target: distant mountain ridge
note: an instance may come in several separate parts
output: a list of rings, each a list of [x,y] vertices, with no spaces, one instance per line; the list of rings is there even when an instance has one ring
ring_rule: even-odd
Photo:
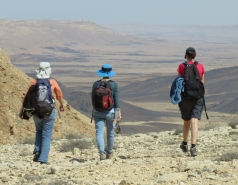
[[[125,35],[94,23],[93,22],[80,20],[76,21],[63,21],[43,20],[29,21],[31,20],[21,21],[15,21],[1,20],[0,18],[0,25],[1,29],[0,34],[2,47],[10,56],[18,54],[25,55],[26,58],[37,56],[37,54],[41,54],[43,58],[47,59],[47,61],[51,61],[54,57],[50,56],[56,52],[62,56],[70,54],[70,58],[82,58],[87,57],[88,54],[78,48],[82,48],[89,46],[93,46],[97,45],[101,46],[117,44],[117,45],[132,44],[139,42],[149,42],[148,40],[134,36],[130,35]]]
[[[119,31],[117,32],[148,38],[152,40],[168,41],[189,40],[193,40],[197,42],[212,42],[216,43],[217,42],[234,43],[238,43],[238,25],[224,26],[207,26],[185,25],[163,25],[129,24],[113,24],[111,25],[104,25],[107,27],[114,30]]]

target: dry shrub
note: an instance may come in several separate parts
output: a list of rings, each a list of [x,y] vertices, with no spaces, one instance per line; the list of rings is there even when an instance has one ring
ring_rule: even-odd
[[[210,121],[206,124],[205,125],[203,129],[204,130],[208,130],[223,126],[224,126],[224,123],[212,122]]]
[[[238,135],[238,132],[236,131],[232,131],[228,134],[231,135]]]
[[[220,158],[219,160],[222,161],[232,161],[234,159],[238,159],[238,154],[235,152],[230,152],[223,154]]]
[[[81,135],[78,133],[73,133],[66,135],[66,137],[65,138],[69,140],[74,139],[82,139],[83,138],[82,135]]]
[[[32,144],[32,146],[35,142],[35,138],[27,137],[28,138],[24,138],[24,139],[20,141],[20,144]]]
[[[178,135],[182,133],[183,133],[183,127],[180,127],[176,128],[173,134],[174,135]]]
[[[232,121],[228,123],[228,126],[232,127],[234,130],[237,124],[238,126],[238,121]]]
[[[59,150],[61,152],[68,152],[73,151],[74,148],[85,149],[90,149],[92,145],[92,143],[85,140],[69,140],[65,142],[60,145]]]
[[[32,154],[32,152],[28,151],[22,151],[22,153],[21,151],[19,155],[23,157],[27,156],[31,156]]]
[[[32,182],[42,180],[42,177],[37,174],[25,174],[24,177],[27,181],[28,182]]]

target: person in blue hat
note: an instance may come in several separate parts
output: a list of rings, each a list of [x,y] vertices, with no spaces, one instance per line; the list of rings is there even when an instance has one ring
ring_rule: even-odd
[[[96,139],[98,148],[100,155],[100,160],[111,159],[112,157],[113,151],[112,151],[114,143],[114,134],[113,123],[116,118],[117,122],[121,121],[121,117],[120,104],[119,97],[118,86],[116,82],[111,80],[111,77],[115,76],[116,72],[112,70],[112,66],[108,64],[104,64],[101,69],[97,70],[97,74],[101,79],[95,82],[94,83],[92,89],[92,104],[94,108],[93,112],[93,116],[95,124],[96,134]],[[107,146],[105,150],[104,142],[104,126],[106,126],[107,138]]]

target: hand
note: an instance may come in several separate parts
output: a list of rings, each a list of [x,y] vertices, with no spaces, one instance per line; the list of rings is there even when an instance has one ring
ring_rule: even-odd
[[[121,116],[117,118],[116,121],[119,122],[121,121]]]
[[[21,109],[19,113],[19,118],[22,119],[23,119],[23,111]]]
[[[63,104],[61,104],[59,108],[62,113],[64,110]]]

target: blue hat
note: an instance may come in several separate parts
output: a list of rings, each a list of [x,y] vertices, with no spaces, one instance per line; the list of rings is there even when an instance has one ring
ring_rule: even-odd
[[[97,70],[97,73],[99,77],[111,77],[116,75],[116,72],[112,70],[112,69],[111,65],[107,64],[104,64],[100,70]]]

